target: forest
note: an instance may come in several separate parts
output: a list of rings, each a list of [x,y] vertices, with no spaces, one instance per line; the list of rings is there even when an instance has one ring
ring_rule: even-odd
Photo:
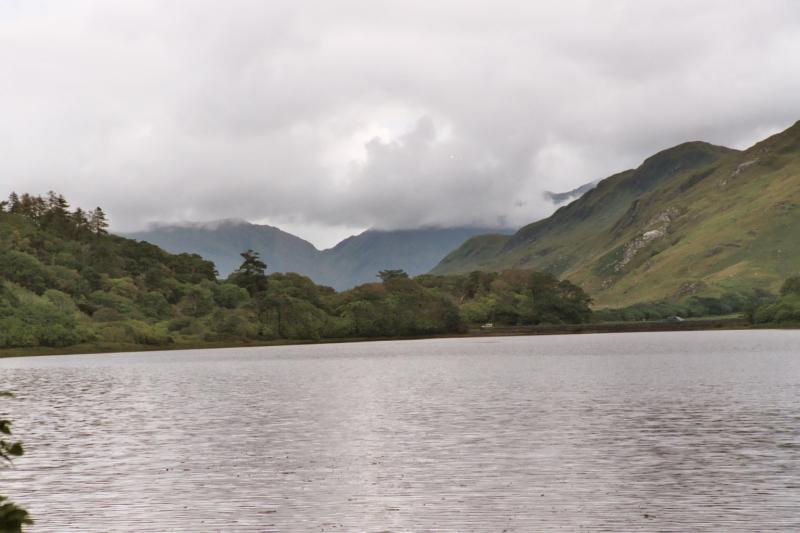
[[[376,272],[376,281],[342,292],[314,283],[310,278],[292,273],[269,273],[269,266],[253,250],[242,251],[240,267],[225,279],[218,279],[214,264],[194,254],[170,254],[151,244],[109,234],[107,216],[99,206],[93,210],[73,209],[63,196],[52,191],[44,196],[12,193],[7,201],[0,203],[0,348],[21,348],[82,346],[109,349],[131,346],[154,346],[253,343],[274,341],[417,336],[459,333],[472,325],[488,322],[504,325],[579,323],[591,320],[590,297],[576,285],[544,273],[525,270],[445,276],[425,275],[412,279],[399,269]]]

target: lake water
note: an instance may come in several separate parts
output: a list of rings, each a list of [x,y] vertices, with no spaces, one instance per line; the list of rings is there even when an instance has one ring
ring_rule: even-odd
[[[15,433],[28,447],[13,469],[0,472],[0,492],[27,506],[37,520],[31,532],[217,532],[343,532],[728,531],[800,531],[800,331],[720,331],[425,340],[304,346],[0,359],[0,388],[16,392],[16,399],[0,399],[0,412],[13,416]]]

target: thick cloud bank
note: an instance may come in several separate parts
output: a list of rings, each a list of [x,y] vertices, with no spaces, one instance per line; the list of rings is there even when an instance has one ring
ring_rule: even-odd
[[[656,150],[693,138],[739,147],[800,120],[800,3],[791,0],[737,1],[690,0],[517,2],[419,1],[268,1],[0,1],[0,180],[5,188],[35,192],[57,189],[79,204],[106,206],[116,229],[131,230],[152,221],[203,220],[234,217],[288,224],[295,228],[416,227],[422,225],[508,225],[529,222],[553,209],[541,192],[566,190],[634,165]]]

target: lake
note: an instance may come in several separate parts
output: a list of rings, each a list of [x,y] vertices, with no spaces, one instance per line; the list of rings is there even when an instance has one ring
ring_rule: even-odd
[[[0,411],[13,417],[15,434],[28,448],[13,469],[0,471],[0,492],[27,507],[37,521],[31,532],[217,532],[342,532],[725,531],[800,531],[800,331],[714,331],[514,337],[497,337],[0,359],[0,389],[15,391],[16,399],[0,399]]]

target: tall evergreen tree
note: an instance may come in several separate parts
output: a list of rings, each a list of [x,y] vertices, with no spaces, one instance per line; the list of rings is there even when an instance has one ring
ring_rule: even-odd
[[[11,213],[18,213],[20,208],[20,201],[19,197],[16,192],[12,192],[9,196],[8,203],[8,211]]]
[[[100,207],[96,207],[89,217],[89,228],[95,235],[107,234],[108,222],[105,214]]]
[[[78,230],[82,230],[88,227],[88,220],[86,212],[82,210],[79,206],[72,215],[71,217],[74,225]]]
[[[69,209],[69,205],[63,195],[58,194],[53,191],[49,191],[47,196],[46,205],[46,209],[42,216],[41,222],[44,227],[52,228],[60,232],[68,232],[73,226]]]
[[[267,279],[266,274],[267,264],[260,260],[259,253],[249,249],[240,254],[244,261],[236,271],[228,278],[241,287],[246,289],[252,295],[267,289]]]

